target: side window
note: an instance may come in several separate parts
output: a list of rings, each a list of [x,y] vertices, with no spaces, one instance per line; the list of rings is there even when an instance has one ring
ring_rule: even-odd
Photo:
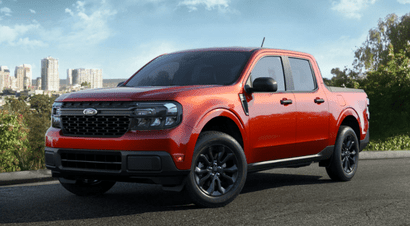
[[[292,73],[294,85],[294,90],[297,91],[311,91],[315,89],[316,88],[314,80],[312,71],[308,60],[292,58],[289,58],[289,61]]]
[[[261,59],[260,59],[255,66],[251,72],[252,82],[257,78],[262,77],[270,77],[274,79],[277,83],[278,84],[278,88],[277,92],[281,92],[285,91],[284,73],[283,70],[282,62],[280,57],[265,57]]]

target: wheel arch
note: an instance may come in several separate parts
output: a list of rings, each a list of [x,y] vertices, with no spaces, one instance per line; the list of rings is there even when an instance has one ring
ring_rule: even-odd
[[[354,109],[348,108],[349,109],[345,109],[340,116],[337,123],[337,127],[336,136],[341,126],[348,126],[352,128],[356,134],[356,136],[360,145],[360,136],[361,132],[360,123],[360,118],[356,111]]]
[[[248,142],[246,138],[247,137],[245,127],[242,121],[232,112],[226,109],[216,109],[209,112],[200,119],[195,128],[197,128],[195,132],[199,134],[206,131],[217,131],[225,133],[233,137],[242,147],[245,152],[245,150]],[[198,141],[196,139],[195,143]],[[245,155],[246,157],[246,152]]]

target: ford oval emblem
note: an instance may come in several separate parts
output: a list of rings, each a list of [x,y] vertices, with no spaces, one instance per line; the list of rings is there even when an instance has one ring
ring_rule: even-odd
[[[83,114],[87,116],[92,116],[97,114],[97,110],[92,108],[86,108],[88,109],[84,109]]]

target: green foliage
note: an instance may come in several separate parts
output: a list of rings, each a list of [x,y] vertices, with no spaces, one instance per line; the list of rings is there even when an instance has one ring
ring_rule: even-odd
[[[51,111],[53,102],[54,104],[55,97],[50,97],[47,95],[35,95],[30,98],[30,104],[31,108],[35,109],[38,113],[42,114],[46,114],[49,117],[51,117]]]
[[[386,138],[388,139],[380,140],[372,140],[366,148],[365,150],[369,151],[376,150],[380,151],[399,150],[410,150],[410,135],[397,135],[397,136]]]
[[[360,86],[359,82],[361,82],[361,78],[359,78],[358,74],[353,71],[348,69],[345,67],[346,68],[342,71],[338,68],[334,68],[330,71],[334,76],[329,80],[328,78],[324,81],[326,85],[331,86],[340,87],[355,88],[359,88]]]
[[[410,127],[410,105],[409,101],[410,95],[410,60],[401,49],[398,53],[394,53],[393,45],[390,45],[388,55],[386,58],[386,64],[379,65],[378,69],[373,71],[369,71],[365,80],[364,87],[371,102],[370,106],[371,118],[371,126],[376,138],[388,137],[407,133]]]
[[[86,87],[90,88],[91,87],[91,83],[89,82],[82,82],[81,85],[82,87]]]
[[[25,98],[19,99],[8,98],[3,108],[9,110],[13,114],[17,114],[21,115],[26,129],[30,131],[27,135],[29,145],[28,147],[28,151],[22,152],[18,155],[19,165],[22,170],[33,170],[40,169],[45,167],[44,156],[44,152],[45,144],[44,140],[45,134],[50,125],[51,110],[55,97],[50,97],[46,95],[34,95],[29,100],[31,107],[31,111],[25,101]]]
[[[0,113],[0,172],[8,172],[17,171],[27,168],[27,157],[30,153],[29,148],[27,137],[28,130],[25,126],[23,122],[23,117],[20,113],[20,115],[11,114],[7,111],[2,110]]]

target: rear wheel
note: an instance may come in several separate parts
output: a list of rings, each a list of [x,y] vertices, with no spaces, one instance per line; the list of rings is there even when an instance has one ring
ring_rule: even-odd
[[[94,196],[102,194],[106,192],[113,187],[116,182],[109,181],[105,181],[89,179],[81,179],[73,181],[76,183],[67,183],[63,181],[65,180],[59,179],[62,186],[67,190],[76,195],[81,196]]]
[[[246,159],[241,146],[233,137],[221,132],[209,131],[201,134],[196,145],[192,161],[191,171],[188,177],[187,183],[185,187],[193,202],[197,205],[203,207],[218,207],[225,206],[238,196],[242,189],[246,181],[247,169]]]
[[[348,181],[352,179],[356,172],[358,167],[359,153],[359,144],[358,139],[354,131],[351,127],[345,126],[341,126],[339,130],[333,154],[328,167],[326,167],[326,171],[331,179],[339,181]]]

